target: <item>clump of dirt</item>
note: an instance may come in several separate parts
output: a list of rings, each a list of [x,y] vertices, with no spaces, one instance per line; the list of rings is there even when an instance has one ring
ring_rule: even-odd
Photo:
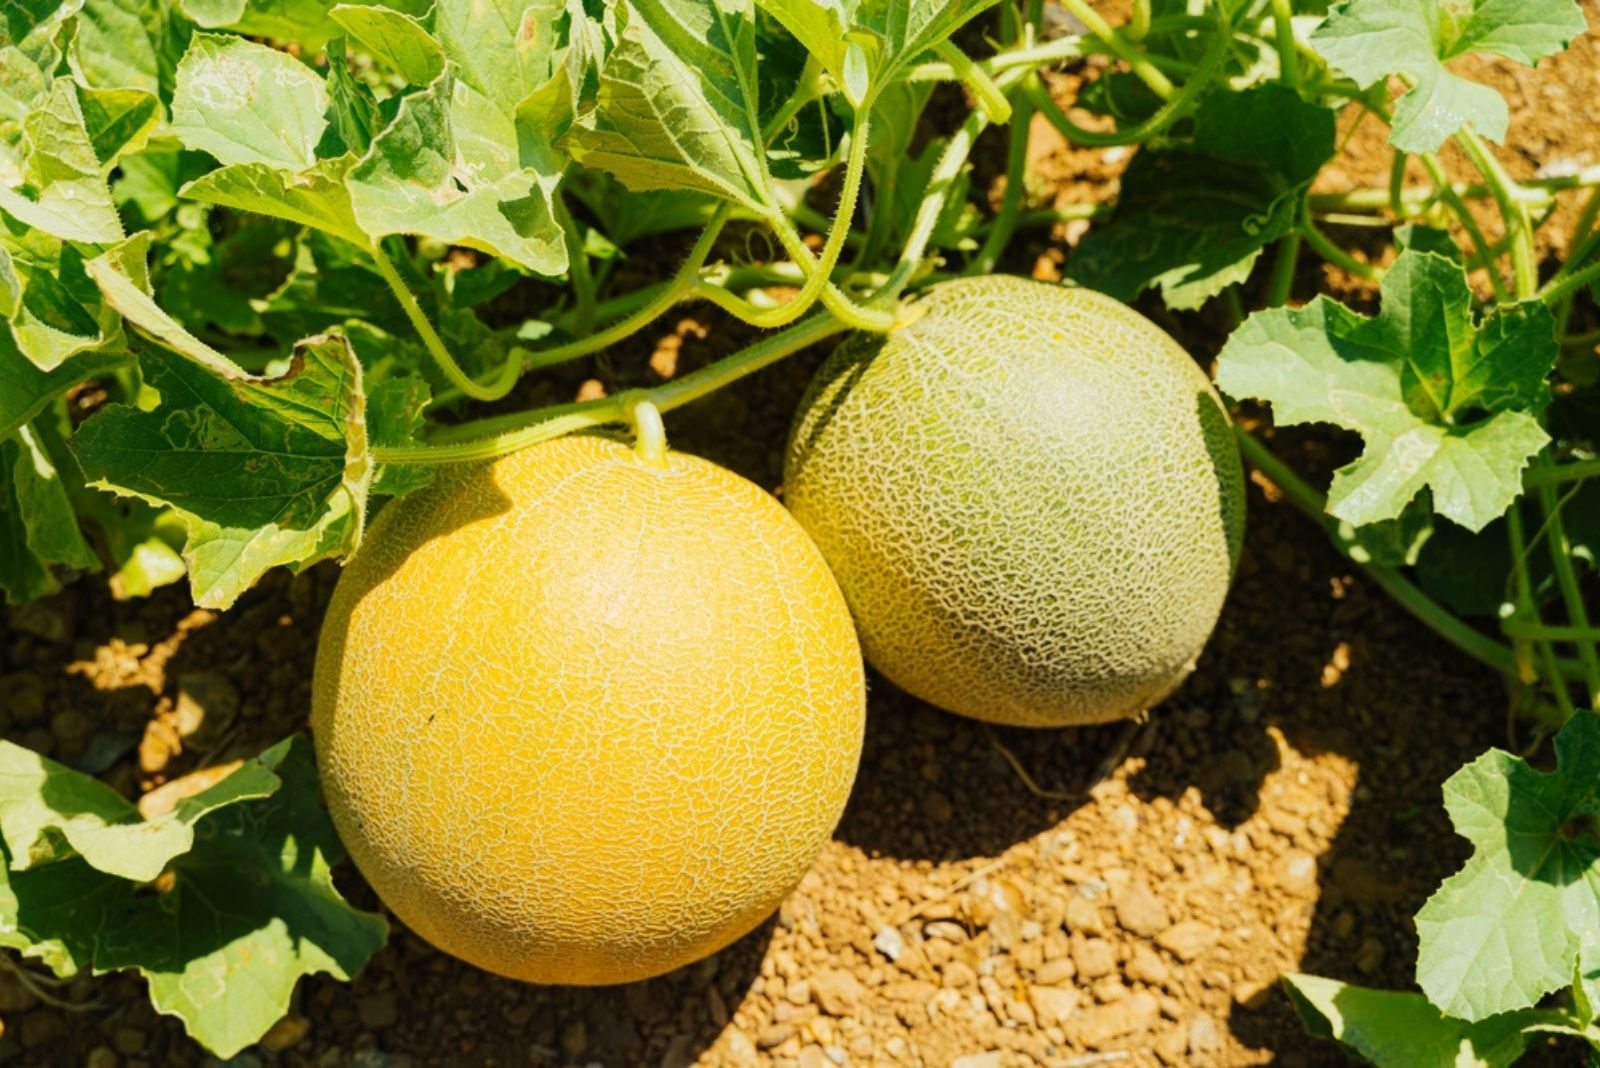
[[[442,955],[402,928],[353,984],[302,980],[290,1015],[234,1064],[382,1068],[449,1066],[921,1065],[963,1068],[1348,1064],[1339,1048],[1307,1037],[1274,982],[1283,971],[1304,970],[1387,988],[1412,986],[1415,909],[1466,854],[1439,804],[1442,780],[1490,745],[1510,745],[1502,684],[1434,637],[1366,581],[1263,478],[1253,479],[1246,549],[1229,603],[1196,674],[1143,724],[1038,732],[994,728],[936,712],[874,679],[861,775],[836,839],[773,920],[715,957],[652,982],[595,990],[534,987],[496,978]],[[90,579],[43,603],[10,610],[0,638],[0,731],[8,738],[100,774],[132,799],[205,767],[250,755],[305,724],[317,627],[338,572],[328,564],[296,577],[275,573],[227,614],[194,611],[182,589],[121,603]],[[183,1068],[212,1063],[127,975],[80,979],[57,989],[13,965],[0,970],[0,1064]],[[672,441],[779,491],[784,433],[819,352],[801,355],[669,418]],[[1512,171],[1597,163],[1600,131],[1571,118],[1595,77],[1595,41],[1586,39],[1533,75],[1505,62],[1480,67],[1513,98]],[[749,332],[691,308],[605,356],[521,389],[519,404],[596,394],[684,373],[738,347]],[[1029,194],[1037,205],[1107,201],[1128,153],[1073,148],[1039,129]],[[1077,222],[1019,238],[1006,269],[1057,277],[1083,227]],[[1387,162],[1371,126],[1348,130],[1340,162],[1323,183],[1380,184]],[[1350,441],[1331,435],[1279,433],[1272,444],[1300,468],[1321,477],[1350,455]],[[1228,329],[1219,318],[1174,319],[1148,298],[1140,306],[1208,362]],[[1370,286],[1305,260],[1296,292],[1371,301]],[[978,170],[986,180],[1002,170],[1003,142],[989,140]],[[338,881],[360,906],[379,905],[348,866]]]

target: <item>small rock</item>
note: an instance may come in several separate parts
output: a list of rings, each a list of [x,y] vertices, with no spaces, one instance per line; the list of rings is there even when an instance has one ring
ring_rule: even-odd
[[[1077,1008],[1081,997],[1075,989],[1038,986],[1034,986],[1029,991],[1032,1004],[1040,1022],[1046,1026],[1065,1024]]]
[[[395,991],[383,991],[357,998],[356,1008],[362,1023],[368,1028],[375,1031],[390,1027],[399,1019]]]
[[[774,1023],[764,1028],[757,1034],[756,1045],[763,1050],[769,1050],[781,1045],[794,1034],[795,1028],[793,1024]]]
[[[1043,963],[1034,973],[1033,980],[1035,984],[1051,986],[1062,984],[1073,979],[1078,970],[1070,957],[1060,957]]]
[[[587,1026],[581,1018],[569,1022],[562,1028],[559,1041],[562,1049],[570,1056],[575,1057],[579,1056],[587,1050],[588,1046]]]
[[[823,1047],[823,1052],[831,1063],[842,1068],[848,1063],[848,1054],[844,1047],[831,1044]]]
[[[945,966],[942,973],[942,980],[945,987],[951,989],[963,989],[976,983],[977,977],[973,969],[968,965],[960,961],[952,961]]]
[[[811,997],[811,986],[807,980],[793,980],[787,984],[785,995],[790,1003],[797,1006],[803,1006],[809,1004]]]
[[[1157,944],[1184,962],[1191,961],[1213,947],[1221,937],[1215,927],[1201,921],[1187,920],[1167,928],[1156,937]]]
[[[1154,986],[1164,985],[1170,977],[1169,969],[1159,955],[1148,946],[1142,943],[1136,945],[1125,970],[1128,978]]]
[[[1074,894],[1066,903],[1065,920],[1068,929],[1073,932],[1094,936],[1103,935],[1105,931],[1104,920],[1100,909],[1093,901]]]
[[[873,939],[873,946],[887,959],[892,962],[897,962],[906,949],[903,937],[895,927],[886,925],[878,930]]]
[[[983,1053],[970,1054],[957,1057],[951,1063],[950,1068],[1002,1068],[1002,1054],[998,1051],[991,1051]]]
[[[1188,1049],[1191,1055],[1201,1055],[1214,1052],[1220,1048],[1221,1040],[1215,1020],[1208,1015],[1199,1015],[1191,1022],[1188,1031]]]
[[[1094,938],[1080,941],[1073,948],[1073,958],[1078,975],[1087,980],[1097,979],[1112,973],[1116,967],[1115,953],[1111,944],[1103,939]]]
[[[813,975],[810,980],[812,995],[823,1012],[836,1017],[851,1016],[858,1008],[864,989],[859,981],[852,973],[839,969],[826,969]]]
[[[920,980],[908,980],[889,983],[880,988],[881,995],[891,1001],[909,1002],[924,1004],[939,991],[931,983]]]
[[[40,675],[30,672],[17,672],[0,677],[0,692],[7,695],[7,703],[0,707],[0,716],[6,721],[0,725],[13,726],[28,726],[38,722],[44,715],[46,708],[46,692],[45,681]]]
[[[271,1053],[281,1053],[296,1045],[311,1032],[311,1023],[305,1016],[291,1015],[283,1018],[273,1025],[259,1041],[259,1045]],[[142,1032],[131,1032],[137,1039],[137,1046],[131,1049],[123,1047],[123,1036],[126,1029],[117,1031],[116,1042],[123,1053],[132,1053],[142,1049],[145,1040]]]
[[[1355,962],[1356,968],[1364,974],[1373,974],[1382,966],[1385,954],[1383,943],[1376,938],[1368,937],[1363,940],[1356,953]]]
[[[1175,1068],[1184,1064],[1187,1044],[1187,1035],[1181,1024],[1172,1026],[1155,1041],[1154,1050],[1157,1056],[1162,1062]]]
[[[1289,850],[1280,856],[1273,867],[1273,873],[1278,886],[1286,891],[1297,892],[1308,890],[1316,886],[1318,878],[1318,870],[1315,858],[1301,850]]]
[[[820,1045],[812,1044],[804,1047],[800,1050],[799,1062],[800,1068],[826,1068],[831,1063]]]
[[[1248,1009],[1260,1009],[1266,1004],[1266,995],[1275,984],[1276,979],[1271,977],[1263,979],[1247,979],[1235,984],[1232,993],[1233,1000],[1242,1007]]]
[[[1170,926],[1171,920],[1166,906],[1142,879],[1131,884],[1114,906],[1119,924],[1129,932],[1142,937],[1152,937]]]
[[[730,1062],[736,1064],[754,1063],[759,1055],[754,1042],[742,1031],[737,1028],[731,1028],[724,1032],[728,1035],[727,1044],[727,1050]]]
[[[114,1050],[105,1046],[98,1046],[91,1050],[85,1061],[85,1068],[120,1068],[120,1058]]]
[[[1159,1000],[1147,993],[1140,992],[1123,999],[1087,1010],[1071,1021],[1071,1031],[1081,1043],[1091,1049],[1100,1049],[1125,1036],[1141,1034],[1153,1026],[1160,1018]]]
[[[693,1042],[692,1036],[680,1032],[672,1036],[658,1064],[658,1068],[689,1068],[694,1059],[692,1054]]]
[[[965,942],[967,938],[966,930],[958,923],[947,920],[939,920],[927,924],[924,928],[924,935],[929,939],[940,939],[953,943]]]

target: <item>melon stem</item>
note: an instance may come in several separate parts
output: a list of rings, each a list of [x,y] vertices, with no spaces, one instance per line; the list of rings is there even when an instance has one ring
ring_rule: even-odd
[[[642,392],[635,397],[630,397],[625,404],[625,415],[632,428],[635,438],[634,452],[637,459],[648,467],[665,468],[667,445],[664,425],[660,411]]]

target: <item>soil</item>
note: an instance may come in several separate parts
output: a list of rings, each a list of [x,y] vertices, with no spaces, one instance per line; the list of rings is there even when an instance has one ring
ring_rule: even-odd
[[[595,990],[534,987],[489,976],[437,952],[401,928],[353,984],[302,980],[290,1015],[233,1065],[327,1066],[718,1065],[830,1066],[1336,1065],[1350,1063],[1337,1046],[1307,1037],[1275,981],[1295,969],[1387,988],[1411,988],[1416,945],[1412,914],[1466,854],[1439,805],[1442,780],[1491,745],[1523,747],[1527,726],[1509,722],[1502,683],[1435,638],[1370,584],[1258,475],[1250,488],[1250,529],[1237,583],[1197,673],[1144,723],[1065,731],[1002,730],[940,713],[874,679],[861,775],[836,838],[774,919],[716,957],[652,982]],[[100,582],[82,581],[49,601],[11,610],[0,639],[0,724],[7,738],[98,771],[131,798],[190,772],[253,753],[305,725],[316,631],[338,568],[324,565],[298,577],[275,573],[225,615],[191,608],[184,589],[117,603]],[[0,969],[0,1064],[148,1068],[215,1063],[147,1003],[140,980],[113,975],[47,988]],[[821,353],[806,353],[668,419],[674,447],[704,454],[777,491],[788,417]],[[1481,66],[1513,100],[1512,170],[1600,163],[1600,124],[1572,122],[1572,108],[1597,97],[1594,37],[1532,74],[1506,63]],[[521,403],[657,381],[733,350],[748,334],[694,308],[587,369],[522,391]],[[1111,197],[1126,152],[1072,150],[1041,129],[1028,192],[1037,204]],[[1006,269],[1053,278],[1083,229],[1073,226],[1020,238]],[[1373,127],[1349,132],[1328,187],[1381,182],[1387,166]],[[1302,470],[1319,477],[1352,455],[1352,441],[1329,434],[1278,434],[1273,444]],[[1218,315],[1175,320],[1148,299],[1140,305],[1208,363],[1228,328]],[[1306,259],[1296,292],[1371,302],[1371,288]],[[379,905],[348,864],[338,882],[358,905]],[[1001,170],[1002,140],[980,146],[979,179]],[[1578,1064],[1577,1049],[1551,1045],[1532,1060]]]

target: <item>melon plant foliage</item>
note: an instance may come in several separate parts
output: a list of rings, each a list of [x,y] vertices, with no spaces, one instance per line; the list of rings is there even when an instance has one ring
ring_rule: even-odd
[[[1064,267],[1072,283],[1233,324],[1215,367],[1244,457],[1395,600],[1463,653],[1504,675],[1514,708],[1554,741],[1522,757],[1491,751],[1446,783],[1444,804],[1474,853],[1419,914],[1418,992],[1378,991],[1301,975],[1285,982],[1308,1025],[1381,1065],[1508,1064],[1541,1035],[1565,1034],[1600,1050],[1600,802],[1600,631],[1591,616],[1600,530],[1600,168],[1513,179],[1499,157],[1516,136],[1503,98],[1453,65],[1473,54],[1534,66],[1587,29],[1575,0],[1134,0],[1128,25],[1110,26],[1078,0],[387,0],[377,3],[49,0],[5,5],[0,33],[0,595],[18,605],[92,572],[122,599],[185,581],[196,605],[226,610],[267,573],[360,554],[375,510],[430,483],[442,465],[490,459],[570,432],[634,422],[643,402],[668,413],[784,357],[851,331],[882,334],[899,325],[907,296],[933,282],[1026,267],[1015,238],[1027,228],[1093,220]],[[328,874],[341,857],[305,740],[291,737],[165,813],[146,816],[88,773],[0,744],[0,943],[59,976],[130,969],[146,976],[152,1001],[219,1056],[247,1048],[284,1012],[300,975],[352,976],[384,942],[384,921],[343,901]],[[661,382],[626,370],[611,397],[529,409],[522,381],[625,342],[689,300],[712,304],[750,344],[700,370]],[[1079,147],[1134,149],[1113,205],[1031,204],[1028,135],[1039,118]],[[1340,117],[1387,126],[1391,181],[1371,188],[1324,190],[1315,181],[1338,152]],[[1353,449],[1324,492],[1275,455],[1276,424],[1336,427]],[[1313,256],[1372,286],[1357,307],[1312,294],[1301,267]],[[992,150],[1006,175],[992,211],[972,181],[972,158]],[[1088,82],[1074,99],[1051,95],[1049,71],[1090,57]],[[1540,262],[1535,239],[1569,203],[1562,259]],[[1452,184],[1438,153],[1453,145],[1477,175]],[[1360,255],[1336,241],[1338,223],[1366,225]],[[187,902],[229,903],[202,925]]]

